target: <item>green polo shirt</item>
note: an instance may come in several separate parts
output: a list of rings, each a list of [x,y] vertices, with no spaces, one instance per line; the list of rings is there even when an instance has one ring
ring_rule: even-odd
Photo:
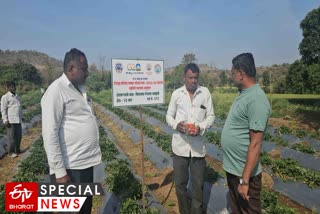
[[[249,130],[262,131],[263,133],[266,129],[268,120],[270,113],[270,105],[267,96],[261,88],[259,84],[255,84],[249,88],[243,90],[233,102],[224,126],[221,137],[221,143],[223,151],[223,167],[225,171],[237,176],[242,176],[246,161],[248,148],[250,140]],[[257,164],[252,172],[251,176],[254,176],[262,172],[260,161]]]

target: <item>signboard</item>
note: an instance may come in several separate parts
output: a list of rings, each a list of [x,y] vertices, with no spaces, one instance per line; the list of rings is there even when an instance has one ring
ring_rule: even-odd
[[[165,97],[164,90],[164,60],[149,60],[117,59],[112,59],[112,103],[114,107],[124,106],[145,105],[158,104],[162,104],[165,102],[164,97]]]

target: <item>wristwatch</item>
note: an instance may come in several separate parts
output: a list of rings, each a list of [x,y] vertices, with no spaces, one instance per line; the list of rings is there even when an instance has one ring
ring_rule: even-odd
[[[239,181],[240,185],[249,185],[249,183],[244,181],[241,177]]]

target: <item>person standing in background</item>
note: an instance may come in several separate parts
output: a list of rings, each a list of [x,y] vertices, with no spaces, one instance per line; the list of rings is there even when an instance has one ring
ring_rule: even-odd
[[[230,196],[230,205],[232,212],[236,214],[243,213],[261,213],[261,203],[260,198],[261,186],[261,174],[262,170],[259,158],[264,134],[266,130],[270,111],[270,105],[267,96],[256,81],[256,70],[253,55],[250,53],[244,53],[235,57],[232,61],[233,64],[231,73],[233,82],[239,88],[239,96],[235,98],[228,115],[221,136],[221,142],[223,154],[223,167],[226,172]]]
[[[20,147],[22,135],[22,125],[21,127],[22,119],[22,103],[20,98],[16,93],[16,83],[13,81],[11,81],[7,83],[7,87],[8,91],[5,95],[2,96],[1,101],[1,111],[3,123],[6,127],[8,138],[8,143],[7,148],[9,156],[13,158],[17,157],[20,152]]]
[[[198,81],[200,72],[199,68],[194,62],[186,65],[184,72],[184,86],[176,90],[172,94],[171,99],[167,111],[166,120],[169,126],[177,131],[173,133],[172,142],[174,179],[179,208],[181,214],[201,214],[203,211],[203,192],[204,176],[206,165],[205,157],[206,153],[204,133],[213,123],[215,118],[211,95],[207,88],[198,85]],[[187,194],[187,186],[189,178],[189,169],[190,169],[192,192],[191,204],[189,201]]]
[[[74,182],[81,183],[93,183],[93,167],[97,165],[101,162],[101,153],[99,145],[99,132],[91,101],[87,96],[84,84],[88,75],[88,63],[85,54],[77,49],[73,48],[65,54],[64,63],[64,73],[48,87],[41,101],[42,113],[42,133],[50,171],[51,182],[62,183]],[[92,196],[88,196],[79,213],[87,214],[91,213],[92,203]]]

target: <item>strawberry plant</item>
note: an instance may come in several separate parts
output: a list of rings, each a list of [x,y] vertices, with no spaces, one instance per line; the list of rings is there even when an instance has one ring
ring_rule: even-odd
[[[106,184],[109,186],[110,190],[118,196],[122,198],[136,198],[141,199],[142,195],[141,185],[137,179],[134,176],[129,167],[129,162],[128,164],[127,160],[120,159],[114,161],[107,165],[106,170],[107,177],[106,180]]]
[[[297,161],[294,160],[289,158],[284,159],[276,160],[272,163],[273,164],[271,168],[273,173],[274,173],[281,178],[286,181],[287,180],[298,181],[302,182],[306,184],[310,187],[319,187],[320,185],[320,172],[311,170],[310,169],[306,169],[300,166]]]
[[[206,136],[206,138],[208,142],[218,146],[220,149],[221,147],[221,133],[220,133],[216,131],[212,132],[207,132],[205,138]]]
[[[115,145],[108,137],[103,127],[101,125],[99,128],[100,138],[99,143],[101,151],[102,156],[102,160],[106,162],[108,162],[113,160],[117,157],[114,157],[119,154],[119,152]]]
[[[314,154],[316,152],[315,149],[314,150],[311,146],[298,143],[297,143],[293,145],[292,144],[291,148],[297,151],[304,152],[302,153]]]
[[[279,203],[278,198],[275,193],[263,189],[261,192],[261,204],[263,211],[263,213],[270,214],[296,214],[296,212],[294,209],[283,206]]]

